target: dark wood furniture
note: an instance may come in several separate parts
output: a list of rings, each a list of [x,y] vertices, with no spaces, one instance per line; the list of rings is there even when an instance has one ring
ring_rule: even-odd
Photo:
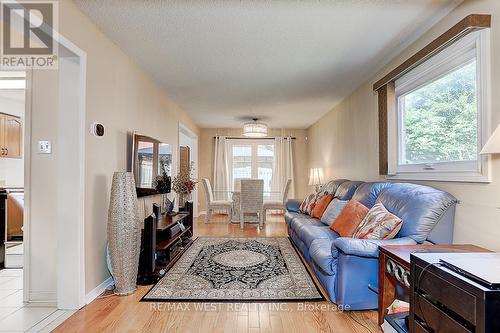
[[[394,302],[396,295],[396,287],[399,286],[409,295],[411,278],[410,269],[410,257],[412,253],[439,253],[462,252],[490,252],[480,247],[468,244],[459,245],[459,244],[436,245],[428,244],[422,244],[420,245],[393,245],[380,247],[379,264],[378,312],[378,321],[379,325],[383,324],[385,315],[387,314],[387,308]]]
[[[453,254],[415,254],[411,256],[411,271],[413,272],[411,280],[410,311],[409,328],[412,333],[440,332],[445,333],[500,332],[500,290],[493,290],[441,265],[435,265],[441,260],[452,259]],[[491,262],[491,269],[495,269],[498,264],[498,258],[487,257],[485,261],[481,260],[481,267]],[[463,260],[473,262],[480,256],[476,253],[468,253],[460,256]]]
[[[156,264],[156,270],[159,271],[165,269],[169,269],[180,257],[193,242],[193,202],[186,202],[185,207],[180,209],[179,213],[173,216],[169,216],[164,213],[158,221],[156,231],[156,251],[157,255]],[[180,230],[178,226],[179,221],[185,228],[184,230]]]

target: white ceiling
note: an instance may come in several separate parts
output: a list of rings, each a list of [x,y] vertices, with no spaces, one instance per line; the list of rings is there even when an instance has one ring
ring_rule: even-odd
[[[233,1],[89,0],[75,0],[78,6],[120,47],[151,75],[182,108],[202,127],[240,127],[245,117],[256,116],[274,127],[305,128],[312,124],[361,84],[371,77],[385,64],[458,4],[456,0],[371,0],[291,1]]]

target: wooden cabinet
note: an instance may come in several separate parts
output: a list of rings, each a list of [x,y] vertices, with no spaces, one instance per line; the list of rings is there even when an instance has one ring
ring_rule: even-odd
[[[18,117],[5,114],[0,114],[0,157],[17,158],[22,158],[22,120]]]
[[[409,333],[427,333],[431,332],[446,333],[500,333],[500,290],[496,287],[499,263],[498,255],[494,253],[463,253],[414,253],[411,257],[411,279]],[[481,280],[477,280],[463,271],[450,269],[443,265],[442,260],[466,266],[468,271],[481,278]]]

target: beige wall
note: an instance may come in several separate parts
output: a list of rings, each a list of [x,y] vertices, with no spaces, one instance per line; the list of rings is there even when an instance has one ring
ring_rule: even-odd
[[[57,191],[59,181],[57,160],[59,155],[57,150],[58,138],[58,130],[57,126],[59,94],[58,87],[58,72],[51,70],[34,70],[32,74],[31,91],[27,101],[31,106],[31,141],[30,170],[26,170],[30,177],[30,189],[26,196],[30,196],[29,225],[29,239],[25,239],[30,249],[28,282],[30,294],[28,297],[30,301],[55,301],[57,284],[56,269],[56,258],[57,244],[56,233],[58,213],[57,200]],[[38,140],[47,140],[52,142],[52,154],[37,154],[37,144]]]
[[[294,165],[295,179],[295,197],[300,198],[304,197],[308,191],[307,181],[309,173],[307,163],[307,130],[303,129],[269,129],[269,136],[291,136],[296,137],[294,144],[294,157],[295,161]],[[208,178],[213,183],[213,169],[214,141],[213,137],[216,135],[235,136],[241,136],[242,132],[242,128],[228,128],[222,129],[208,128],[200,129],[199,140],[199,178]],[[199,198],[200,208],[200,212],[206,210],[206,199],[202,189],[202,185],[200,184]]]
[[[181,122],[195,132],[199,132],[198,128],[181,109],[170,100],[163,90],[159,87],[125,54],[108,38],[69,0],[60,1],[59,24],[61,34],[87,53],[86,129],[94,121],[102,122],[105,126],[105,137],[99,138],[87,134],[85,144],[86,151],[85,178],[85,246],[86,292],[90,291],[103,282],[109,275],[106,265],[105,257],[107,216],[111,182],[113,172],[126,170],[129,157],[127,146],[127,132],[135,130],[170,144],[176,149],[178,140],[178,123]],[[174,166],[178,158],[174,155]]]
[[[327,178],[346,178],[371,181],[380,179],[378,172],[378,133],[377,98],[371,87],[374,82],[446,30],[469,14],[492,14],[491,45],[491,88],[493,97],[500,89],[500,1],[494,0],[465,1],[458,7],[376,75],[341,102],[309,129],[309,166],[325,167]],[[458,243],[472,243],[484,246],[500,252],[500,227],[500,157],[493,157],[492,168],[492,184],[453,183],[441,182],[427,182],[427,184],[449,192],[460,200],[457,210],[454,241]],[[500,102],[497,98],[491,98],[493,129],[500,121]]]

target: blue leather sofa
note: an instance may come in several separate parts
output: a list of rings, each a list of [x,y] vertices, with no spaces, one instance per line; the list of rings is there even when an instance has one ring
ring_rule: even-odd
[[[456,199],[448,193],[430,187],[407,183],[379,182],[368,183],[338,179],[330,182],[322,188],[341,200],[349,200],[353,198],[370,208],[379,201],[392,213],[402,219],[403,225],[396,238],[389,240],[366,240],[341,237],[327,225],[312,217],[299,213],[300,200],[288,200],[286,208],[285,219],[290,237],[310,265],[329,296],[330,300],[339,305],[346,306],[353,310],[372,309],[377,308],[378,272],[378,245],[409,245],[427,242],[441,244],[452,242]]]

